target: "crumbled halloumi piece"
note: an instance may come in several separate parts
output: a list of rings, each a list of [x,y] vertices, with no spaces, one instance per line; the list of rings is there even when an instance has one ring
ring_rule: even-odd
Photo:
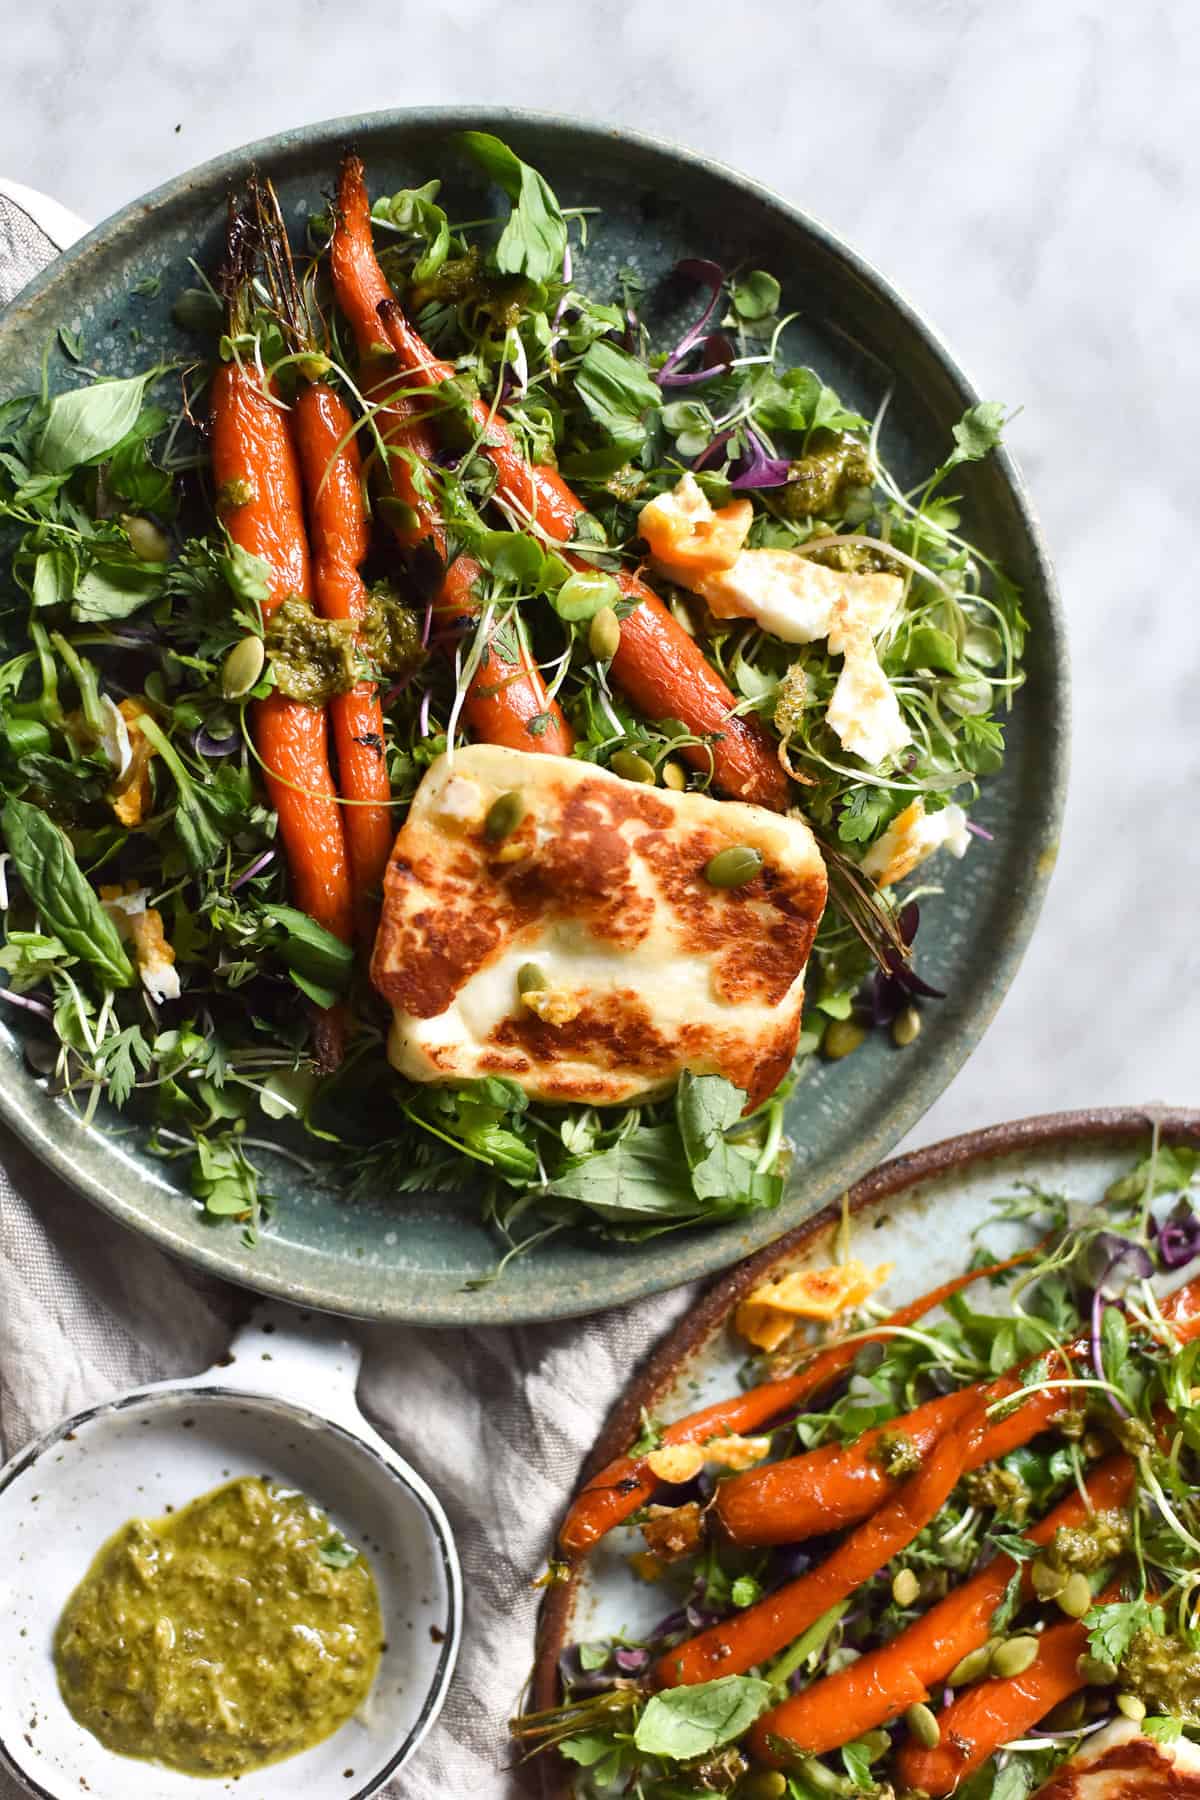
[[[1184,1737],[1170,1744],[1149,1737],[1132,1721],[1121,1717],[1089,1739],[1036,1790],[1032,1800],[1190,1800],[1200,1800],[1200,1748]]]
[[[821,1269],[796,1270],[759,1286],[739,1305],[735,1319],[736,1329],[746,1340],[767,1351],[776,1349],[798,1318],[829,1321],[866,1300],[885,1283],[895,1266],[889,1262],[869,1268],[856,1257],[846,1262]]]
[[[768,1436],[746,1437],[735,1434],[726,1434],[703,1441],[663,1445],[646,1456],[647,1466],[657,1479],[672,1485],[678,1485],[691,1480],[708,1464],[732,1470],[744,1470],[762,1461],[770,1453],[771,1441]]]
[[[831,653],[844,659],[826,719],[846,749],[873,766],[882,763],[913,741],[897,698],[879,662],[874,641],[894,619],[903,598],[903,580],[887,572],[847,573],[818,563],[794,549],[740,549],[734,559],[699,569],[699,555],[691,567],[680,561],[675,539],[682,536],[690,543],[701,541],[703,532],[715,533],[727,508],[716,514],[692,477],[685,474],[674,490],[643,507],[638,528],[650,544],[655,567],[700,595],[717,617],[750,617],[766,631],[785,642],[808,643],[826,639]],[[673,521],[676,536],[664,532],[664,521]]]
[[[881,887],[891,886],[910,874],[931,855],[943,846],[959,859],[965,855],[970,843],[966,814],[960,806],[952,804],[932,814],[926,812],[923,801],[918,798],[894,819],[861,860],[860,868]]]
[[[124,888],[114,885],[102,886],[99,891],[102,904],[113,920],[122,939],[132,945],[139,974],[147,993],[158,1003],[179,998],[181,993],[180,979],[175,964],[175,951],[165,935],[160,911],[146,906],[148,890],[131,883]]]
[[[129,754],[128,760],[121,763],[115,788],[110,797],[109,802],[118,821],[129,828],[140,824],[150,811],[152,796],[149,763],[158,752],[138,726],[138,718],[149,709],[136,697],[123,698],[115,710],[119,716]],[[119,745],[119,737],[113,740]]]
[[[661,572],[687,587],[703,576],[731,567],[737,557],[752,523],[753,509],[749,499],[738,499],[715,511],[692,474],[685,472],[673,489],[646,503],[639,515],[639,532],[649,545],[653,560]]]
[[[756,1102],[775,1089],[790,1065],[799,1033],[805,965],[825,901],[826,875],[815,841],[804,821],[750,805],[628,782],[588,762],[475,744],[428,769],[393,848],[372,968],[375,985],[394,1010],[389,1058],[411,1080],[459,1082],[491,1074],[510,1077],[537,1099],[619,1105],[669,1091],[683,1070],[724,1075]],[[519,792],[526,812],[510,836],[493,843],[481,824],[463,829],[445,816],[444,794],[451,781],[479,788],[481,821],[500,794]],[[714,854],[736,846],[751,846],[763,855],[762,871],[740,888],[716,888],[703,873]],[[529,961],[537,965],[546,986],[522,995],[517,974]],[[513,842],[524,847],[520,861],[505,860]]]
[[[646,1460],[648,1468],[657,1479],[671,1485],[679,1485],[694,1479],[703,1469],[705,1458],[704,1451],[698,1443],[688,1442],[676,1444],[666,1444],[648,1453]]]

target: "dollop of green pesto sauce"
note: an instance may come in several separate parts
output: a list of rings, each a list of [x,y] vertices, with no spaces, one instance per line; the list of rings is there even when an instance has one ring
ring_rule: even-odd
[[[326,1515],[303,1494],[253,1478],[240,1478],[218,1488],[164,1519],[132,1519],[104,1545],[64,1609],[55,1636],[55,1660],[61,1693],[72,1716],[111,1750],[196,1775],[239,1775],[307,1749],[336,1731],[364,1702],[376,1675],[384,1639],[376,1585],[365,1559],[337,1533]]]

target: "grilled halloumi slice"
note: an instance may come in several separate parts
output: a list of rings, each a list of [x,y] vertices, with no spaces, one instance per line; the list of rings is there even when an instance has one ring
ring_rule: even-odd
[[[1170,1745],[1148,1737],[1134,1722],[1122,1718],[1089,1739],[1036,1792],[1033,1800],[1200,1800],[1200,1748],[1183,1737]]]
[[[800,1031],[804,970],[826,898],[826,871],[806,823],[750,805],[638,785],[588,763],[478,744],[437,760],[426,773],[393,850],[372,966],[374,984],[394,1010],[388,1055],[396,1068],[414,1081],[455,1082],[493,1074],[511,1078],[537,1099],[611,1106],[667,1093],[683,1070],[724,1075],[757,1102],[775,1088],[789,1067]],[[705,879],[704,869],[716,853],[736,845],[757,849],[764,866],[746,885],[721,889]],[[487,817],[498,797],[518,794],[521,821],[501,837],[488,836]]]

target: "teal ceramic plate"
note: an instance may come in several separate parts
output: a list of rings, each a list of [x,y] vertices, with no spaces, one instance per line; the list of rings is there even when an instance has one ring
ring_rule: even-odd
[[[991,1215],[994,1200],[1029,1187],[1066,1195],[1083,1206],[1098,1202],[1108,1185],[1149,1149],[1155,1123],[1163,1145],[1200,1148],[1200,1111],[1150,1107],[1066,1113],[1030,1118],[970,1133],[896,1158],[866,1176],[847,1194],[856,1248],[867,1262],[891,1261],[895,1268],[881,1297],[887,1306],[900,1306],[964,1271],[972,1232]],[[834,1260],[843,1209],[832,1205],[712,1286],[634,1374],[580,1473],[576,1488],[628,1448],[647,1416],[669,1422],[738,1391],[747,1348],[730,1326],[737,1304],[759,1284],[796,1269],[824,1266]],[[661,1588],[632,1580],[627,1555],[644,1544],[639,1531],[623,1526],[601,1541],[565,1582],[549,1589],[541,1608],[530,1707],[534,1711],[558,1703],[558,1657],[565,1644],[602,1638],[619,1631],[635,1638],[670,1610]],[[545,1757],[542,1770],[545,1800],[566,1800],[566,1765]],[[1001,1228],[987,1233],[988,1248],[1001,1255],[1010,1249]],[[1174,1289],[1187,1273],[1178,1269],[1164,1285]]]
[[[281,1201],[277,1223],[255,1251],[241,1247],[237,1230],[208,1224],[164,1165],[142,1152],[135,1135],[112,1136],[103,1119],[88,1130],[40,1089],[28,1072],[18,1032],[0,1025],[0,1112],[49,1164],[115,1217],[207,1270],[288,1299],[361,1316],[433,1324],[522,1321],[579,1314],[669,1287],[729,1265],[805,1219],[863,1174],[919,1119],[971,1052],[1000,1002],[1031,933],[1055,857],[1066,772],[1068,713],[1065,642],[1050,567],[1018,472],[1007,455],[965,470],[960,485],[980,546],[1001,557],[1024,591],[1031,624],[1027,681],[1012,715],[1004,773],[989,782],[974,816],[993,836],[975,845],[944,896],[924,908],[921,968],[949,998],[926,1009],[926,1028],[916,1045],[898,1054],[880,1034],[849,1061],[818,1069],[797,1090],[788,1125],[798,1150],[789,1192],[779,1212],[624,1247],[582,1236],[556,1238],[489,1286],[467,1287],[494,1267],[497,1252],[469,1193],[398,1199],[381,1190],[350,1205],[280,1164],[273,1183]],[[928,471],[944,451],[952,424],[978,397],[930,327],[888,283],[826,230],[755,183],[689,153],[631,134],[531,114],[437,109],[345,119],[287,133],[231,154],[169,183],[100,226],[35,281],[0,318],[0,398],[36,385],[42,356],[61,323],[82,332],[96,367],[127,373],[157,353],[194,355],[170,324],[171,297],[190,281],[188,257],[215,264],[227,191],[255,161],[277,181],[287,216],[298,224],[330,188],[341,149],[353,142],[366,160],[373,193],[443,177],[458,216],[477,216],[487,205],[479,180],[453,146],[453,133],[470,126],[496,131],[545,173],[565,203],[599,205],[581,281],[604,292],[620,265],[634,264],[653,287],[685,255],[771,268],[800,316],[785,340],[789,361],[811,363],[868,416],[894,387],[883,449],[902,479]],[[148,277],[160,278],[156,296],[133,292]],[[51,382],[67,378],[53,353]],[[381,1123],[390,1100],[379,1092]]]

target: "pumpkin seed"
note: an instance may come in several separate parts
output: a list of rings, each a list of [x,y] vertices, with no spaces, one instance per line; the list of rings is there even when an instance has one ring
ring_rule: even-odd
[[[549,984],[546,975],[536,963],[526,962],[518,968],[516,980],[518,991],[521,995],[546,989]]]
[[[663,785],[670,790],[681,792],[687,787],[687,774],[684,766],[674,759],[667,759],[661,766],[660,772]]]
[[[858,1741],[858,1746],[864,1754],[869,1765],[873,1764],[890,1751],[891,1741],[888,1733],[880,1728],[864,1734]]]
[[[597,661],[610,662],[616,654],[621,641],[621,626],[614,609],[609,606],[603,606],[595,613],[590,622],[588,633],[588,644],[590,653]]]
[[[829,1060],[839,1060],[851,1054],[861,1046],[867,1035],[867,1029],[854,1018],[842,1020],[832,1020],[826,1028],[821,1044],[822,1054]]]
[[[915,1006],[908,1006],[898,1013],[892,1023],[891,1034],[894,1043],[899,1047],[906,1047],[912,1044],[920,1034],[922,1025],[920,1013]]]
[[[928,1706],[922,1703],[916,1703],[907,1708],[903,1716],[910,1735],[924,1748],[932,1749],[938,1746],[941,1736],[940,1725],[936,1716]]]
[[[737,1800],[780,1800],[788,1793],[788,1784],[786,1776],[780,1770],[764,1770],[751,1775],[741,1782],[736,1789]]]
[[[711,858],[704,868],[704,876],[710,885],[722,889],[733,889],[746,884],[755,878],[762,868],[764,859],[761,852],[752,846],[735,845],[719,852]]]
[[[142,561],[155,563],[168,561],[171,550],[170,541],[153,521],[140,515],[121,515],[121,524],[125,531],[135,555]]]
[[[1034,1561],[1031,1571],[1031,1582],[1037,1596],[1042,1599],[1053,1599],[1064,1590],[1067,1580],[1067,1574],[1040,1558]]]
[[[645,758],[636,752],[628,750],[617,750],[610,759],[610,768],[623,779],[644,784],[655,784],[655,772],[652,764]]]
[[[227,654],[222,665],[221,684],[224,697],[232,701],[245,697],[257,683],[263,671],[266,655],[263,640],[255,635],[249,635],[235,644]]]
[[[1147,1710],[1145,1703],[1137,1696],[1129,1693],[1121,1693],[1116,1696],[1115,1704],[1118,1710],[1127,1718],[1135,1722],[1140,1722],[1145,1718]]]
[[[1116,1663],[1084,1653],[1076,1662],[1077,1673],[1090,1685],[1101,1686],[1111,1686],[1117,1678],[1118,1671]]]
[[[1012,1638],[996,1647],[990,1658],[990,1672],[1000,1679],[1011,1679],[1025,1672],[1037,1659],[1040,1647],[1038,1638],[1032,1635],[1021,1635]]]
[[[909,1607],[916,1601],[920,1592],[920,1581],[914,1571],[905,1567],[897,1573],[892,1584],[892,1598],[898,1606]]]
[[[1083,1722],[1086,1712],[1086,1701],[1083,1693],[1077,1693],[1054,1708],[1042,1722],[1044,1729],[1054,1731],[1070,1731],[1078,1728]]]
[[[988,1672],[992,1653],[991,1646],[985,1645],[965,1655],[952,1670],[947,1678],[947,1684],[953,1688],[967,1685],[980,1679]]]
[[[1090,1585],[1085,1575],[1078,1571],[1070,1575],[1061,1591],[1056,1597],[1057,1606],[1071,1618],[1082,1619],[1090,1609],[1092,1604],[1092,1593]]]
[[[497,842],[510,835],[521,823],[525,816],[526,809],[524,799],[519,791],[511,790],[499,795],[489,808],[484,824],[484,835],[489,841]]]
[[[815,1757],[804,1757],[797,1765],[796,1771],[805,1785],[818,1792],[834,1795],[847,1795],[851,1790],[846,1777],[837,1774]]]

